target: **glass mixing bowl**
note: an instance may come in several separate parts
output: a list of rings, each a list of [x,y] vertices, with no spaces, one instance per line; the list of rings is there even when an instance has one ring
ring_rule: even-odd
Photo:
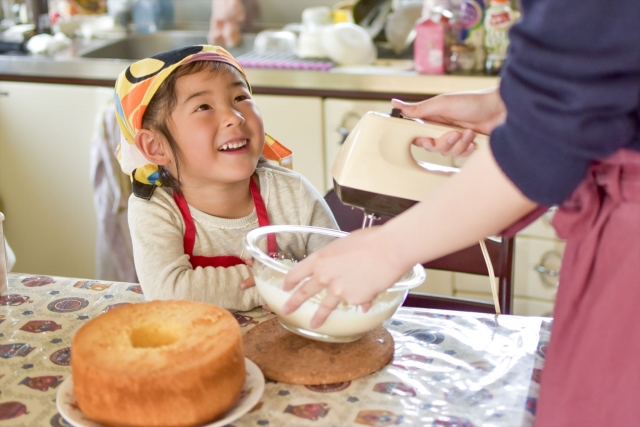
[[[289,225],[274,225],[255,229],[248,233],[244,240],[244,246],[254,259],[253,272],[258,291],[266,303],[276,314],[283,327],[295,333],[315,340],[338,343],[355,341],[390,318],[405,299],[410,289],[419,285],[424,281],[426,274],[422,266],[417,264],[396,283],[386,291],[377,296],[369,310],[365,313],[360,306],[349,305],[343,301],[329,316],[325,323],[315,330],[310,327],[310,322],[325,295],[323,291],[306,301],[293,313],[283,316],[281,308],[295,290],[286,293],[282,288],[284,277],[294,264],[335,239],[347,236],[349,233],[320,227]],[[271,257],[266,251],[267,235],[275,235],[279,250],[277,257]],[[354,283],[354,286],[366,286],[366,283]]]

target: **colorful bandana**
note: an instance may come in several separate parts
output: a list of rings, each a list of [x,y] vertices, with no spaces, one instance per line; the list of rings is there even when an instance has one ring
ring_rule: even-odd
[[[131,176],[135,195],[146,198],[150,197],[155,186],[161,186],[157,165],[150,163],[135,146],[135,135],[141,129],[143,116],[151,100],[163,82],[177,67],[196,61],[216,61],[231,65],[239,71],[251,89],[244,71],[238,62],[225,50],[219,46],[202,45],[186,47],[162,53],[150,58],[144,59],[133,64],[120,74],[115,85],[116,117],[122,133],[122,139],[115,153],[123,171]],[[292,152],[273,138],[267,134],[262,155],[267,159],[286,167],[292,168]]]

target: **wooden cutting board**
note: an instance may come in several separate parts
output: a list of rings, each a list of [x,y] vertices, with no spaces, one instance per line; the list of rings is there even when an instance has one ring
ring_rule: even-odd
[[[257,364],[267,378],[278,382],[307,385],[331,384],[353,380],[370,374],[379,370],[392,360],[394,352],[394,340],[388,331],[381,326],[371,331],[355,342],[347,343],[326,343],[305,338],[286,330],[275,318],[254,327],[243,336],[245,356]]]

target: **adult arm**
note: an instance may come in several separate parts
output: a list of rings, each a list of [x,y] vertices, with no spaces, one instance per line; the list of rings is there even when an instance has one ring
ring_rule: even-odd
[[[349,237],[341,239],[313,254],[293,269],[286,277],[285,288],[291,289],[304,278],[312,276],[311,280],[299,288],[286,304],[285,312],[292,312],[305,300],[324,288],[328,288],[328,294],[314,318],[312,326],[317,327],[322,323],[341,299],[351,304],[366,304],[396,281],[416,263],[436,258],[469,246],[488,235],[495,234],[535,208],[536,204],[527,199],[503,173],[496,163],[488,147],[483,147],[469,159],[460,173],[447,181],[424,201],[382,226],[355,232]]]

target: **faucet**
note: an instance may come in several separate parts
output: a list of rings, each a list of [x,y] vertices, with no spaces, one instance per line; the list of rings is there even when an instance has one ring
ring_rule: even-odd
[[[49,17],[48,0],[26,0],[26,4],[29,20],[29,22],[35,25],[35,34],[46,33],[51,33],[51,22]]]

